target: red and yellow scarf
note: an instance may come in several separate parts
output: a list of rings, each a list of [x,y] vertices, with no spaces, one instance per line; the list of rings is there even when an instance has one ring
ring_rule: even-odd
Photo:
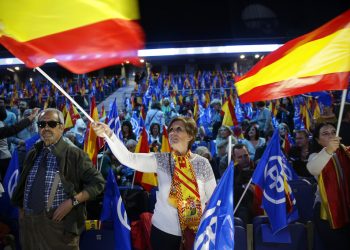
[[[178,210],[178,214],[181,228],[182,233],[187,227],[195,232],[197,232],[200,221],[202,214],[201,204],[200,197],[198,189],[198,185],[196,179],[194,171],[189,159],[190,153],[189,150],[185,156],[180,156],[173,152],[171,154],[175,162],[175,164],[171,186],[168,200],[170,204]]]
[[[350,148],[345,148],[342,144],[336,152],[337,160],[333,155],[320,174],[318,181],[321,199],[321,218],[329,221],[330,225],[334,229],[340,228],[350,223]]]

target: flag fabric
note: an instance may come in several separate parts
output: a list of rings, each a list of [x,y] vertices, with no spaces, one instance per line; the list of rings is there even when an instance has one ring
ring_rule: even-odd
[[[194,101],[194,107],[193,118],[197,124],[197,122],[199,117],[199,110],[198,99],[197,97]]]
[[[26,152],[28,152],[36,142],[37,141],[41,138],[40,137],[39,133],[34,134],[31,138],[30,138],[26,140],[25,141]]]
[[[251,102],[275,99],[298,94],[323,90],[339,90],[346,89],[348,85],[350,66],[350,9],[339,16],[317,29],[307,34],[290,41],[261,60],[244,76],[235,85],[238,93],[242,102]]]
[[[290,165],[287,159],[281,150],[280,145],[280,138],[278,129],[276,129],[271,140],[268,145],[252,176],[252,182],[259,186],[263,192],[262,203],[262,207],[268,215],[270,222],[272,231],[274,234],[287,226],[291,222],[298,218],[298,212],[296,206],[296,202],[291,189],[288,183],[288,181],[298,178],[292,167]]]
[[[103,141],[97,137],[97,136],[94,131],[91,127],[91,122],[89,122],[86,132],[84,144],[84,150],[92,161],[95,166],[96,166],[97,160],[97,156],[98,152],[103,146]],[[91,99],[90,115],[93,120],[97,122],[99,121],[98,111],[96,105],[95,99],[93,96]]]
[[[145,173],[137,171],[135,173],[134,183],[139,184],[143,187],[143,189],[149,192],[154,187],[158,185],[157,177],[155,173]],[[149,145],[148,142],[148,138],[147,133],[145,127],[143,127],[137,144],[135,149],[135,153],[149,153],[150,151]]]
[[[311,120],[310,116],[309,111],[306,104],[302,104],[300,108],[300,113],[302,124],[303,127],[309,131],[310,131],[311,124]]]
[[[238,124],[237,117],[236,119],[235,109],[231,96],[225,101],[225,102],[222,107],[222,111],[224,112],[224,116],[223,118],[222,125],[225,125],[230,127]]]
[[[73,104],[71,104],[69,108],[68,112],[70,115],[73,126],[77,125],[76,124],[76,121],[80,118],[81,118],[80,114],[79,113]]]
[[[123,136],[121,130],[121,125],[119,116],[118,111],[117,103],[116,102],[116,98],[115,98],[112,104],[111,108],[109,112],[108,119],[108,124],[111,129],[117,136],[122,142],[123,140]]]
[[[168,133],[165,125],[163,125],[162,138],[161,152],[171,152],[171,146],[170,146]]]
[[[202,216],[201,221],[196,236],[194,246],[194,250],[234,249],[234,234],[233,193],[233,182],[234,168],[232,160],[229,166],[222,177],[218,185],[212,195],[208,203]]]
[[[284,137],[283,145],[282,146],[284,150],[285,153],[288,154],[291,148],[291,144],[289,139],[289,135],[286,131],[286,133]]]
[[[108,173],[103,202],[101,216],[101,221],[113,221],[114,231],[114,250],[127,250],[132,249],[131,244],[131,228],[129,224],[127,214],[119,190],[118,186],[115,180],[114,174],[111,168],[110,168]]]
[[[332,228],[335,229],[343,228],[350,223],[350,186],[348,181],[350,178],[350,149],[346,147],[342,144],[323,169],[318,179],[318,183],[321,200],[321,206],[320,215],[322,219],[327,220]]]
[[[100,115],[100,119],[106,123],[107,122],[105,122],[107,118],[105,108],[103,103],[102,105]],[[107,123],[108,125],[108,120]]]
[[[64,127],[65,131],[66,131],[74,126],[73,123],[70,113],[71,112],[67,112],[65,118],[65,122]]]
[[[16,148],[15,148],[12,154],[12,158],[11,159],[6,173],[4,179],[3,183],[4,191],[5,191],[0,199],[0,215],[10,219],[14,219],[18,218],[18,209],[12,206],[10,200],[15,189],[16,188],[19,175],[19,166],[18,153]]]
[[[115,64],[121,63],[127,60],[136,62],[138,49],[142,49],[144,45],[144,37],[142,29],[136,20],[139,19],[138,6],[137,0],[101,0],[91,1],[69,0],[55,0],[51,1],[41,0],[24,0],[20,1],[0,1],[0,13],[2,25],[0,29],[0,43],[29,67],[33,68],[44,64],[47,59],[54,58],[64,67],[75,73],[80,74]]]

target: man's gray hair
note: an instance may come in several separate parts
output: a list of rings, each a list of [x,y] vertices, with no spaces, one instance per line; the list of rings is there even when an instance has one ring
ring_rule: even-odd
[[[56,113],[58,117],[60,123],[64,125],[64,118],[63,114],[60,110],[53,108],[47,108],[45,109],[40,112],[38,116],[38,121],[40,118],[40,117],[46,113]]]

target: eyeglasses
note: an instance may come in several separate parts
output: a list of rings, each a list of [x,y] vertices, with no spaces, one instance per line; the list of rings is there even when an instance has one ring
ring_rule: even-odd
[[[47,124],[50,128],[55,128],[58,124],[62,124],[61,122],[55,121],[40,121],[38,122],[37,123],[38,127],[41,128],[45,128]]]
[[[174,132],[179,133],[186,131],[185,130],[184,128],[180,127],[175,127],[177,128],[171,127],[168,132],[169,134]]]
[[[331,131],[329,134],[329,132],[325,132],[321,133],[321,136],[327,136],[327,137],[331,136],[335,136],[336,135],[336,131],[334,130],[335,131]]]

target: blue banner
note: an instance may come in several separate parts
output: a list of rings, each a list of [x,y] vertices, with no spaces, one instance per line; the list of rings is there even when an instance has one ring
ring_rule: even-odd
[[[269,217],[273,234],[284,228],[291,222],[298,219],[298,212],[296,206],[296,202],[291,189],[288,183],[288,181],[299,178],[296,174],[281,150],[280,145],[280,138],[278,129],[276,129],[273,136],[255,170],[252,178],[252,182],[259,186],[263,190],[262,207],[266,212]]]
[[[114,249],[118,250],[131,250],[131,228],[129,224],[125,208],[115,179],[114,174],[110,167],[109,171],[104,195],[103,204],[101,215],[101,221],[113,221],[114,229],[115,246]]]
[[[17,149],[15,148],[12,154],[12,157],[5,175],[3,183],[4,191],[1,198],[0,199],[0,214],[5,217],[9,219],[14,219],[18,218],[18,209],[12,206],[10,200],[15,189],[16,188],[19,175],[19,165]]]
[[[220,181],[209,201],[203,214],[196,237],[194,247],[195,250],[200,249],[224,249],[222,250],[234,249],[234,226],[233,203],[233,162],[231,162]]]

